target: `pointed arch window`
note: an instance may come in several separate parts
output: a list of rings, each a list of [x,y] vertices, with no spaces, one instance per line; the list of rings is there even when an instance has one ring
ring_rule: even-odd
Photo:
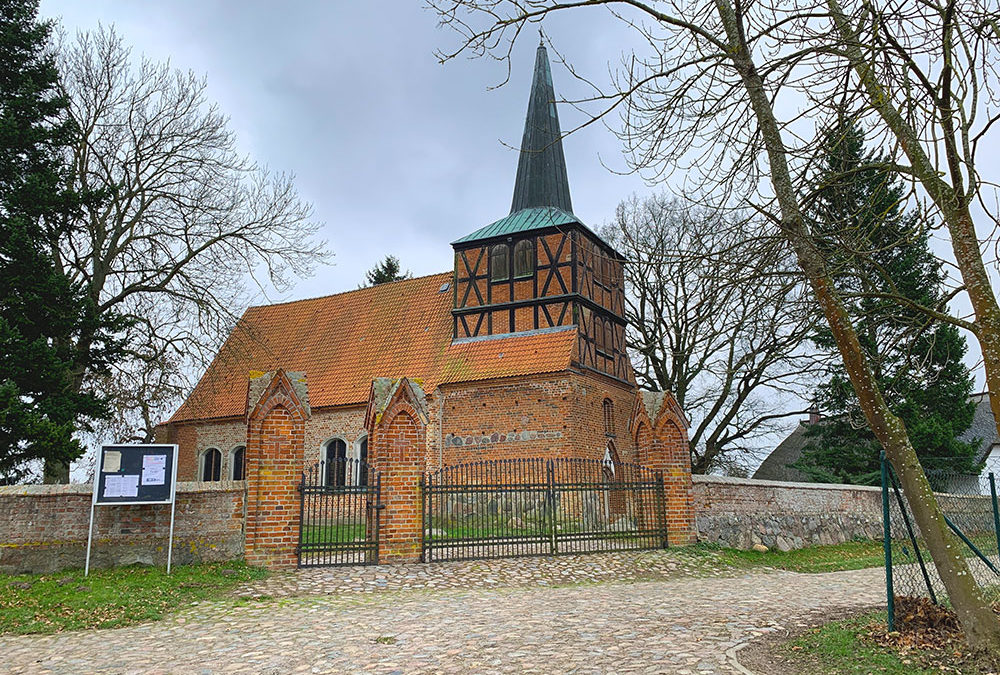
[[[502,281],[510,278],[510,270],[509,251],[510,247],[506,244],[497,244],[490,248],[490,259],[491,281]]]
[[[221,481],[222,452],[216,448],[209,448],[203,453],[201,465],[201,481]]]
[[[612,400],[606,398],[603,402],[604,431],[607,436],[615,436],[614,413],[614,405]]]
[[[514,248],[514,277],[518,278],[531,277],[535,271],[535,263],[534,246],[532,240],[522,240],[517,243]]]
[[[325,485],[330,486],[344,486],[346,483],[346,469],[347,465],[346,442],[338,438],[334,438],[326,443],[324,453],[324,475]]]

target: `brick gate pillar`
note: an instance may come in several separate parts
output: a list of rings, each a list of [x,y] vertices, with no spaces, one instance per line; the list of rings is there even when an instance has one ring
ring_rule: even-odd
[[[246,563],[277,570],[297,567],[297,548],[301,513],[298,489],[304,463],[304,440],[305,424],[310,415],[304,374],[279,370],[271,373],[252,374],[248,391],[247,442],[245,454],[247,486],[245,548]]]
[[[663,474],[665,491],[668,538],[671,545],[684,545],[694,543],[697,538],[697,533],[693,503],[693,489],[688,438],[686,432],[686,421],[676,402],[670,394],[665,392],[640,392],[632,424],[632,432],[640,464]]]
[[[418,384],[407,379],[378,378],[373,381],[365,425],[369,435],[369,459],[381,477],[381,503],[384,507],[380,513],[379,563],[419,561],[422,553],[423,528],[421,507],[420,478],[425,469],[427,411],[423,392]]]

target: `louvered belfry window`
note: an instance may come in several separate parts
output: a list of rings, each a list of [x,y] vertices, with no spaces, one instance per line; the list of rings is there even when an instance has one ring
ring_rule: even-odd
[[[534,274],[534,249],[532,240],[522,240],[515,245],[514,252],[514,274],[515,278],[529,277]]]
[[[491,281],[500,281],[509,279],[510,275],[509,262],[509,246],[506,244],[499,244],[493,246],[490,251]]]

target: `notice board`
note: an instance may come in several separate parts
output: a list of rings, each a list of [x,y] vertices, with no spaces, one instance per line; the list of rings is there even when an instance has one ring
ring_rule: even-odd
[[[174,499],[177,463],[177,445],[144,444],[140,445],[104,445],[98,457],[94,488],[93,504],[163,504],[172,503]]]

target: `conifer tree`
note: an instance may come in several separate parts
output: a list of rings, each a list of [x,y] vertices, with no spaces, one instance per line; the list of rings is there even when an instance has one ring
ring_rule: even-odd
[[[907,305],[905,299],[929,308],[942,304],[942,269],[929,247],[927,225],[918,212],[902,210],[903,191],[897,179],[879,167],[879,156],[865,148],[864,133],[846,120],[828,132],[825,144],[825,165],[818,182],[817,199],[811,214],[813,228],[829,261],[834,280],[854,321],[866,358],[881,387],[891,410],[904,421],[916,452],[930,475],[936,470],[976,473],[975,446],[956,438],[971,425],[974,407],[969,398],[974,383],[962,362],[967,344],[954,325],[930,321],[925,314]],[[818,401],[827,419],[807,430],[807,443],[796,467],[818,482],[878,483],[880,444],[868,427],[844,367],[838,360],[818,393]],[[829,331],[815,335],[814,342],[824,350],[837,349]]]
[[[402,272],[399,259],[396,256],[388,255],[373,268],[366,273],[366,278],[367,286],[374,286],[383,283],[398,281],[411,278],[410,272]]]
[[[22,480],[29,472],[30,460],[50,460],[67,463],[83,452],[73,433],[106,412],[105,401],[93,392],[80,391],[70,385],[73,374],[83,368],[101,369],[114,354],[117,345],[108,336],[117,324],[113,317],[98,318],[90,298],[56,266],[52,251],[80,206],[98,195],[82,195],[69,190],[63,151],[76,132],[67,114],[67,100],[59,94],[57,69],[47,46],[51,25],[37,20],[38,0],[0,0],[0,167],[0,483]],[[93,329],[98,338],[83,357],[71,347],[71,339],[83,329]]]

